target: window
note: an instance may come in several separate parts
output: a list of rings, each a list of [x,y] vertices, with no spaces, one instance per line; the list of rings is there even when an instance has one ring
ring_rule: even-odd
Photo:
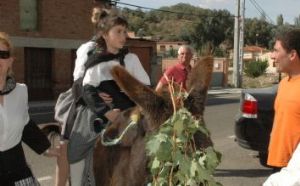
[[[165,52],[166,50],[166,46],[164,45],[160,45],[160,50],[161,52]]]
[[[24,49],[25,59],[25,81],[28,87],[29,96],[29,100],[31,101],[44,100],[49,100],[53,99],[52,80],[52,63],[53,49],[45,48],[26,48]]]
[[[20,26],[21,30],[23,30],[32,31],[37,30],[37,21],[38,17],[37,12],[37,0],[21,0],[19,1],[20,15]]]

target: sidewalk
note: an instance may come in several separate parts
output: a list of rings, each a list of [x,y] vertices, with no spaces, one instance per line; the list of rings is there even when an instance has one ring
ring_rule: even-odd
[[[242,89],[240,88],[222,88],[214,87],[209,90],[208,91],[208,95],[214,95],[229,94],[240,94]]]

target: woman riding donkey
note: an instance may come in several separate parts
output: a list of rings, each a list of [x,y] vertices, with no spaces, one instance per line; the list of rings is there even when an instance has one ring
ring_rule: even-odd
[[[95,49],[89,52],[89,57],[85,64],[85,71],[83,75],[83,98],[78,102],[77,111],[77,115],[71,132],[68,136],[68,147],[67,151],[70,168],[71,182],[72,186],[77,185],[95,185],[93,174],[93,152],[95,143],[100,132],[107,124],[114,121],[120,112],[135,105],[120,89],[113,79],[110,72],[113,67],[117,65],[121,65],[125,67],[127,71],[145,85],[150,85],[150,81],[138,58],[135,54],[128,52],[124,47],[127,37],[127,29],[128,25],[127,21],[114,10],[108,11],[104,10],[99,13],[99,20],[96,25],[96,41],[97,45]]]

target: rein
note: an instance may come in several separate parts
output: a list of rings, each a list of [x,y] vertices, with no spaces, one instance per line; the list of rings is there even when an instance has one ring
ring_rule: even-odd
[[[106,129],[103,130],[100,135],[101,137],[101,142],[103,146],[114,146],[120,144],[120,143],[122,139],[129,129],[136,125],[138,123],[140,116],[140,114],[133,114],[130,116],[131,120],[129,124],[127,126],[122,132],[120,136],[114,139],[107,139],[107,142],[104,137],[106,130]]]

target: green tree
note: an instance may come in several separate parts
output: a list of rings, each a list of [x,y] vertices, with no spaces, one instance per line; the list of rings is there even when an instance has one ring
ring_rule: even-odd
[[[213,48],[217,47],[226,39],[233,38],[233,18],[229,12],[225,10],[214,10],[206,17],[201,18],[200,20],[195,23],[195,26],[193,31],[191,34],[191,39],[192,43],[195,47],[197,50],[201,50],[201,48],[209,43],[211,44]]]
[[[263,11],[260,17],[260,20],[266,22],[266,13],[264,12]]]
[[[127,8],[122,9],[122,13],[127,19],[129,23],[129,30],[137,33],[141,28],[144,32],[142,34],[155,36],[161,40],[180,41],[186,41],[197,49],[199,50],[208,44],[210,44],[214,47],[218,47],[222,43],[222,50],[226,50],[233,45],[233,33],[234,21],[233,16],[228,10],[218,10],[202,9],[202,8],[183,3],[176,4],[178,5],[161,7],[160,10],[168,11],[169,12],[153,11],[146,11],[144,12],[139,9],[135,10],[131,10]],[[183,12],[181,13],[169,13],[171,12]]]
[[[263,47],[268,47],[269,45],[269,41],[275,36],[272,34],[272,30],[274,27],[274,25],[272,25],[265,21],[260,20],[256,18],[252,19],[246,19],[245,22],[245,30],[244,35],[245,45],[256,45],[256,44]]]
[[[147,13],[146,13],[145,17],[145,21],[151,23],[159,23],[160,19],[158,16],[157,12],[155,11],[151,11]]]
[[[300,15],[294,19],[295,28],[296,27],[300,27]]]
[[[138,30],[136,33],[136,36],[141,37],[142,37],[146,36],[145,32],[143,28],[141,28],[139,29]]]
[[[284,19],[282,14],[280,14],[279,16],[278,14],[277,21],[277,26],[282,26],[284,23]]]

